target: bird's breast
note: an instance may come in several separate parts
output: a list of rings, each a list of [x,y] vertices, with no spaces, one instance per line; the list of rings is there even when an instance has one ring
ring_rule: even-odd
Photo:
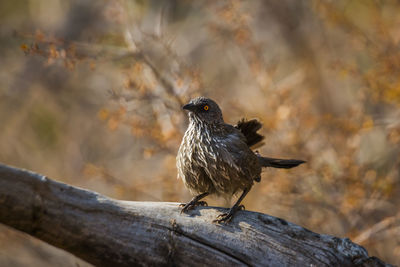
[[[218,176],[229,179],[229,169],[233,169],[237,171],[241,171],[235,162],[235,156],[230,151],[230,150],[240,138],[234,135],[226,135],[224,136],[215,132],[212,128],[206,126],[190,124],[183,138],[180,154],[181,154],[181,165],[190,165],[194,168],[199,167],[204,168],[206,172],[210,177]]]
[[[249,186],[252,182],[251,175],[247,175],[246,166],[240,168],[239,164],[243,161],[244,152],[241,145],[245,145],[241,140],[239,135],[232,133],[225,133],[203,125],[198,125],[190,124],[184,136],[178,153],[177,164],[179,175],[188,187],[195,188],[194,184],[200,181],[212,187],[216,192],[229,194],[241,188]]]

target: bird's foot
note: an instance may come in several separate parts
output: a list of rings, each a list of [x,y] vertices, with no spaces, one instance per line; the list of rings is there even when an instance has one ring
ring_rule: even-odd
[[[203,201],[191,201],[187,203],[183,203],[178,206],[181,207],[182,207],[181,213],[186,212],[193,209],[198,206],[208,206],[207,202]]]
[[[223,224],[227,224],[231,221],[234,216],[235,212],[239,210],[244,210],[245,208],[245,206],[244,205],[241,205],[237,206],[233,206],[232,209],[231,207],[227,213],[225,213],[218,215],[217,219],[214,220],[213,223]]]

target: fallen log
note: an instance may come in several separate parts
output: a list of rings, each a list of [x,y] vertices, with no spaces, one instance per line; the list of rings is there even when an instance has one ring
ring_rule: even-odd
[[[279,218],[255,212],[239,211],[229,225],[218,225],[211,222],[225,209],[214,207],[199,207],[187,214],[180,214],[178,203],[121,201],[109,198],[97,193],[54,181],[42,175],[0,164],[0,222],[69,252],[97,266],[206,266],[210,265],[227,266],[390,266],[375,257],[369,257],[365,249],[346,238],[340,238],[312,232],[304,228]]]

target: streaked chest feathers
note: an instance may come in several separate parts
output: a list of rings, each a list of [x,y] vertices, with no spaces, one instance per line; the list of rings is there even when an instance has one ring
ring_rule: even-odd
[[[189,126],[183,138],[177,160],[179,175],[190,188],[191,182],[198,182],[207,183],[207,180],[212,183],[216,191],[236,191],[237,189],[232,187],[232,182],[237,181],[240,176],[244,175],[235,160],[240,159],[243,152],[239,150],[235,151],[231,149],[235,147],[241,142],[240,137],[234,133],[224,134],[217,130],[214,125],[209,125],[201,123],[196,123],[192,121]],[[206,175],[208,177],[201,177]]]

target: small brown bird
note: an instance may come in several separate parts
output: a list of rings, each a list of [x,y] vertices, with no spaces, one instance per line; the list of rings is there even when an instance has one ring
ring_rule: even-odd
[[[225,123],[220,108],[213,100],[203,97],[197,97],[182,108],[189,111],[189,125],[185,133],[177,155],[177,163],[178,175],[194,196],[190,202],[183,204],[181,212],[185,212],[199,205],[207,205],[207,203],[200,200],[208,195],[231,196],[238,192],[242,192],[237,201],[228,212],[220,215],[214,222],[221,223],[228,223],[233,217],[236,211],[245,208],[240,204],[253,185],[254,181],[260,182],[262,167],[287,168],[295,167],[305,162],[301,160],[268,158],[260,156],[257,152],[253,152],[250,148],[260,143],[265,138],[256,132],[262,127],[260,122],[254,119],[249,121],[242,119],[235,127]]]

